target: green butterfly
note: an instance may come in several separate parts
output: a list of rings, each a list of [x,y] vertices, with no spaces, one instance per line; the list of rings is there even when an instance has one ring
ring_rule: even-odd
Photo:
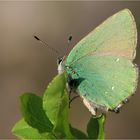
[[[129,9],[125,9],[120,11],[107,19],[104,22],[91,32],[79,42],[76,45],[71,51],[67,57],[63,57],[58,59],[58,74],[65,72],[68,78],[68,84],[70,89],[74,89],[78,92],[84,103],[93,115],[96,115],[96,109],[103,111],[109,111],[107,110],[118,112],[120,107],[124,104],[131,95],[133,95],[136,89],[138,73],[138,68],[133,62],[136,52],[137,37],[137,33],[136,24],[133,15]],[[34,36],[37,40],[42,41],[35,36]],[[56,49],[52,49],[57,53],[58,53]]]
[[[107,19],[104,22],[91,32],[79,42],[76,45],[71,51],[67,57],[68,58],[64,58],[59,59],[58,72],[62,73],[65,71],[70,79],[71,79],[69,83],[72,81],[77,84],[76,89],[79,94],[82,98],[84,103],[88,108],[94,116],[96,113],[96,109],[100,110],[105,111],[111,110],[117,112],[118,110],[129,97],[134,94],[137,85],[138,69],[134,63],[133,65],[133,60],[135,57],[136,52],[137,36],[137,31],[135,22],[134,18],[132,14],[129,9],[125,9],[120,11]],[[68,85],[71,86],[71,84]]]

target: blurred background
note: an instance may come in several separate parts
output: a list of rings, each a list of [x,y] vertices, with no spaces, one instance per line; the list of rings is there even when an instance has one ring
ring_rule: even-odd
[[[62,52],[62,55],[71,50],[73,46],[89,32],[92,30],[108,17],[125,8],[129,8],[132,12],[136,21],[138,32],[140,31],[140,2],[98,2],[94,1],[90,2],[69,2],[0,2],[0,139],[6,139],[16,138],[11,133],[11,129],[14,125],[21,117],[19,106],[19,96],[23,93],[29,91],[41,96],[43,93],[47,85],[57,73],[56,54],[40,44],[32,36],[36,35],[53,47]],[[129,139],[140,138],[140,92],[140,87],[138,84],[137,94],[131,98],[130,102],[123,107],[120,114],[108,113],[105,129],[106,133],[106,138],[113,138],[117,139],[120,138],[124,139],[125,138]],[[89,119],[90,115],[87,109],[86,109],[79,98],[72,103],[70,114],[71,123],[78,128],[85,131],[86,124]],[[139,67],[140,63],[140,47],[137,48],[137,55],[135,61]],[[68,35],[72,35],[73,39],[69,48],[66,48],[67,44]],[[138,46],[139,46],[140,38],[138,35]]]

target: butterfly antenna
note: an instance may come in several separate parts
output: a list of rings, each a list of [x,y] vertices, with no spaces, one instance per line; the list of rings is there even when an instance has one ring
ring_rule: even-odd
[[[56,48],[51,47],[45,42],[40,39],[36,36],[33,36],[34,38],[42,44],[47,47],[58,55],[59,55],[61,54],[57,51],[59,50],[54,49]]]
[[[71,34],[68,39],[68,46],[70,42],[71,42],[72,38]]]
[[[68,50],[70,44],[72,40],[72,35],[70,35],[67,41],[67,45],[66,48],[65,52],[68,52],[66,50]],[[67,53],[65,54],[67,57]]]

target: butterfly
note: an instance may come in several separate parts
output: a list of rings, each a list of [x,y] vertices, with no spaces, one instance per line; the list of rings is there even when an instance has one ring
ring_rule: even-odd
[[[59,58],[58,72],[61,73],[65,71],[72,81],[77,81],[78,85],[76,88],[77,91],[82,98],[84,103],[88,108],[94,116],[96,113],[96,109],[99,109],[107,111],[109,110],[113,110],[117,112],[118,110],[136,90],[137,81],[138,73],[138,68],[133,62],[136,54],[137,34],[136,24],[133,15],[129,9],[124,9],[110,17],[102,23],[91,32],[79,42],[74,47],[66,58]]]
[[[96,115],[96,110],[109,111],[107,110],[118,112],[120,108],[134,93],[136,89],[137,82],[138,76],[138,70],[137,66],[133,62],[136,54],[137,34],[136,24],[133,15],[129,9],[125,9],[118,12],[106,20],[97,27],[85,37],[77,43],[74,47],[70,52],[67,57],[63,57],[58,59],[58,74],[65,72],[68,77],[68,84],[70,88],[75,88],[77,92],[83,100],[83,102],[85,105],[93,115]]]

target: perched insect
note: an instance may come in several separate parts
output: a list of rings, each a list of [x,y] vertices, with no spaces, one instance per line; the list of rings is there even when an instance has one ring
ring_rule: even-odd
[[[83,100],[84,103],[93,115],[96,115],[96,110],[106,111],[111,110],[109,111],[119,112],[119,108],[125,103],[127,102],[129,97],[134,94],[136,88],[138,75],[138,68],[133,62],[136,52],[137,36],[137,32],[136,25],[133,16],[129,9],[125,9],[120,11],[107,19],[100,25],[91,32],[79,42],[76,45],[71,51],[67,57],[66,56],[58,59],[58,73],[66,72],[68,76],[68,83],[70,88],[74,88]]]

